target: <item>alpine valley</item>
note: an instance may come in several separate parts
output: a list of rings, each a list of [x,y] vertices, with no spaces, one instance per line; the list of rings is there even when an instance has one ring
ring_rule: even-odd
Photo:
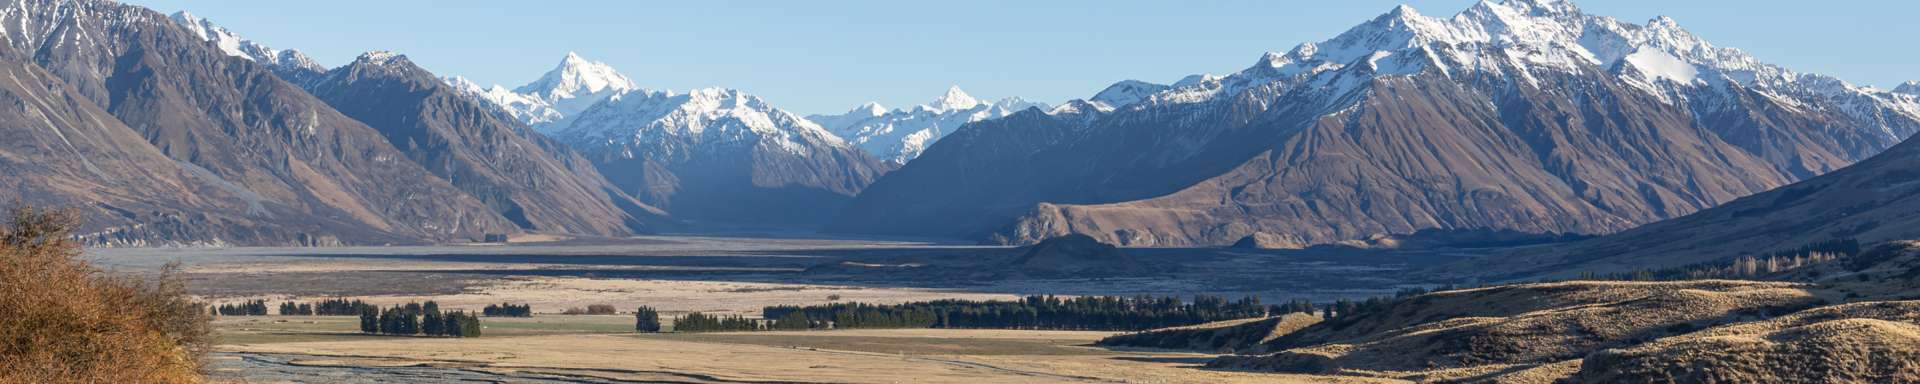
[[[1223,76],[1193,75],[1168,84],[1123,80],[1082,99],[1051,105],[1011,97],[987,103],[954,86],[928,104],[892,110],[870,102],[842,114],[802,116],[737,89],[650,90],[606,64],[568,52],[554,69],[519,87],[487,86],[420,68],[401,53],[371,52],[331,70],[297,50],[273,48],[186,12],[169,16],[110,2],[41,0],[9,5],[6,54],[17,103],[1,163],[9,199],[82,207],[88,241],[103,245],[207,244],[284,245],[446,243],[522,234],[612,237],[655,231],[776,230],[957,239],[995,244],[1028,244],[1071,233],[1130,247],[1246,246],[1290,249],[1326,244],[1389,248],[1409,239],[1511,233],[1545,236],[1608,234],[1688,214],[1845,167],[1889,148],[1920,129],[1920,103],[1913,83],[1888,91],[1789,70],[1705,41],[1664,16],[1638,24],[1584,13],[1569,2],[1540,0],[1482,2],[1451,16],[1429,16],[1401,6],[1325,41],[1262,56],[1245,70]]]
[[[17,0],[0,5],[0,383],[370,382],[369,383],[1920,383],[1920,82],[1856,85],[1827,75],[1793,71],[1731,47],[1719,47],[1667,16],[1634,23],[1584,11],[1566,0],[1482,0],[1450,15],[1399,6],[1321,41],[1228,61],[1226,74],[1167,72],[1167,79],[1090,79],[1159,63],[1201,61],[1188,48],[1287,47],[1257,34],[1168,29],[1232,17],[1170,19],[1167,10],[1240,16],[1242,31],[1281,31],[1273,11],[1328,12],[1328,4],[1106,2],[1099,11],[1023,2],[822,7],[814,2],[479,2],[323,7],[236,2],[168,14],[110,0]],[[1037,85],[1072,80],[1072,100],[976,97],[933,69],[962,68]],[[377,49],[439,38],[503,63],[438,69],[441,40],[408,53]],[[505,64],[500,52],[552,51],[521,63],[525,84],[479,84],[483,71]],[[766,88],[662,87],[713,73]],[[1895,34],[1843,36],[1869,45],[1913,49],[1912,38]],[[1041,79],[974,61],[1081,71]],[[629,74],[596,59],[674,62]],[[1133,60],[1081,60],[1051,52],[1091,48]],[[1875,19],[1831,6],[1769,10]],[[890,76],[933,76],[902,98]],[[317,37],[305,52],[255,39]],[[1895,61],[1888,52],[1812,60]],[[1088,35],[1042,36],[1034,28],[1078,27]],[[288,20],[240,18],[299,8]],[[491,11],[513,20],[461,17]]]

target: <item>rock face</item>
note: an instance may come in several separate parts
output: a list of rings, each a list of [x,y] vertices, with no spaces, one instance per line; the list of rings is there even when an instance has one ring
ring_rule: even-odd
[[[666,221],[662,213],[627,196],[600,175],[583,156],[520,123],[499,117],[493,109],[461,94],[403,56],[385,52],[371,52],[345,66],[330,71],[310,84],[310,91],[336,109],[376,129],[412,161],[478,199],[523,230],[552,233],[621,236],[647,230],[650,224]]]
[[[0,129],[9,137],[1,182],[18,187],[5,190],[29,202],[82,207],[89,240],[104,244],[371,244],[478,240],[486,234],[517,231],[510,221],[408,159],[377,131],[340,113],[256,62],[229,55],[162,15],[143,8],[102,1],[19,1],[5,6],[6,42],[0,51],[10,90],[4,97],[15,101],[11,123]]]
[[[1048,239],[1030,247],[1022,256],[1011,261],[1007,268],[1012,271],[1030,276],[1041,277],[1053,276],[1082,278],[1089,277],[1133,276],[1151,273],[1150,268],[1129,256],[1113,245],[1105,244],[1085,235],[1067,235],[1058,238]]]
[[[1909,95],[1858,87],[1825,76],[1796,74],[1731,49],[1714,47],[1662,17],[1639,25],[1582,13],[1565,1],[1482,2],[1452,18],[1428,17],[1403,6],[1327,41],[1264,57],[1249,69],[1224,77],[1198,77],[1111,111],[1089,102],[967,125],[862,194],[834,224],[836,230],[859,233],[968,237],[994,243],[1027,244],[1070,232],[1125,246],[1228,245],[1256,233],[1297,237],[1309,246],[1428,229],[1502,229],[1536,233],[1610,233],[1682,215],[1842,167],[1879,152],[1920,129],[1920,105]]]

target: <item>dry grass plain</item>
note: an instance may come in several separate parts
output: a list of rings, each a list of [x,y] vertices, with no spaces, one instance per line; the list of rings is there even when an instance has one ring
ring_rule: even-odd
[[[681,334],[638,334],[626,332],[631,317],[543,315],[524,319],[486,318],[485,337],[464,339],[363,336],[351,333],[356,324],[351,317],[272,316],[222,319],[216,324],[223,343],[219,350],[231,354],[269,354],[297,356],[285,364],[307,368],[355,369],[366,379],[378,379],[382,368],[433,368],[480,374],[583,378],[593,381],[682,382],[916,383],[1047,382],[1212,383],[1393,382],[1382,380],[1206,370],[1198,367],[1213,355],[1174,352],[1116,351],[1088,346],[1109,332],[910,329]],[[216,372],[216,379],[233,382],[272,382],[248,375],[256,369],[232,369]]]

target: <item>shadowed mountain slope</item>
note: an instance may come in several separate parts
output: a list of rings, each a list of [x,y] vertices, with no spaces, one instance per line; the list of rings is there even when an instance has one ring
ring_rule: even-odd
[[[23,1],[9,4],[3,16],[7,38],[0,55],[18,86],[19,122],[43,122],[6,126],[7,134],[37,137],[23,146],[67,159],[18,157],[10,161],[32,171],[5,175],[8,184],[44,184],[22,189],[28,202],[81,203],[91,241],[115,244],[193,243],[202,244],[370,244],[469,240],[516,230],[509,221],[410,161],[376,131],[340,113],[255,62],[226,54],[157,12],[134,6],[87,0],[78,1]],[[86,133],[51,144],[43,133],[23,130],[48,130],[56,140],[67,132]],[[128,136],[144,139],[146,148],[127,142]]]

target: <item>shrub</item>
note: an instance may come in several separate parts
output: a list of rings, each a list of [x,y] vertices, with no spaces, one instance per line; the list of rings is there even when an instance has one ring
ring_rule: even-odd
[[[75,214],[45,211],[23,206],[10,210],[11,218],[0,231],[0,381],[27,382],[175,383],[200,381],[200,358],[209,346],[208,309],[186,295],[183,282],[170,264],[156,280],[107,276],[80,259],[81,250],[69,234],[79,225]]]

